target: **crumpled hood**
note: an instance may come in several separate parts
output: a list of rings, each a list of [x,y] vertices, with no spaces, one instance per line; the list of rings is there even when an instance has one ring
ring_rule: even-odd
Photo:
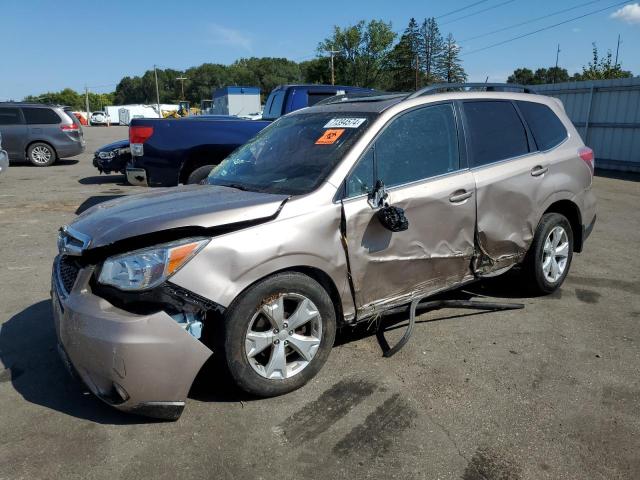
[[[199,227],[208,228],[271,217],[277,213],[287,195],[247,192],[227,187],[206,185],[189,185],[185,186],[156,189],[148,193],[127,196],[102,203],[86,210],[68,226],[91,237],[89,248],[101,247],[128,238],[183,227]]]
[[[129,147],[129,139],[124,139],[118,141],[107,144],[102,146],[96,150],[96,153],[104,151],[111,151],[116,149],[125,148]]]

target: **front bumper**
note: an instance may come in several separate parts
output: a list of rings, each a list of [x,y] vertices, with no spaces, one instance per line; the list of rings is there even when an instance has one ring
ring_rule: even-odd
[[[180,327],[168,314],[161,312],[148,315],[136,315],[117,308],[105,300],[91,293],[89,283],[93,268],[81,269],[70,292],[66,292],[58,275],[57,258],[53,270],[51,290],[55,327],[63,360],[77,375],[92,393],[108,404],[120,410],[158,418],[175,420],[181,415],[191,384],[202,366],[212,353],[207,347]]]
[[[126,176],[127,180],[131,185],[144,186],[148,186],[147,174],[146,170],[142,168],[138,168],[128,167],[126,170]]]

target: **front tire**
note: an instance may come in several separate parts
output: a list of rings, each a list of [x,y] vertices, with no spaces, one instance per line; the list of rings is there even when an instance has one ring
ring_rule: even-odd
[[[327,292],[318,282],[303,274],[295,272],[285,272],[271,276],[249,288],[230,306],[225,315],[223,352],[226,365],[235,383],[246,392],[263,397],[277,396],[300,388],[317,374],[327,360],[335,339],[336,329],[335,309]]]
[[[525,259],[523,266],[524,277],[533,292],[539,294],[548,294],[553,292],[561,286],[568,274],[572,259],[573,251],[573,233],[570,223],[567,218],[558,213],[548,213],[543,215],[534,235],[534,239]]]
[[[189,175],[186,184],[199,184],[203,182],[208,176],[211,171],[214,167],[214,165],[206,165],[200,167],[196,169]]]
[[[41,142],[37,142],[30,145],[27,150],[27,157],[32,164],[39,167],[46,167],[51,165],[55,162],[57,157],[54,149],[49,144]]]

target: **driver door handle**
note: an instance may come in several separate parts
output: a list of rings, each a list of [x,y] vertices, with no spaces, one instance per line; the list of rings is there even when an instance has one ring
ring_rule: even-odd
[[[449,198],[450,203],[459,203],[464,201],[471,197],[473,193],[472,191],[467,191],[463,189],[462,190],[458,190],[453,193]]]

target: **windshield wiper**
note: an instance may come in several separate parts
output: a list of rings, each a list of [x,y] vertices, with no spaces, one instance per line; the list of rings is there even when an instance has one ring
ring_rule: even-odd
[[[249,188],[245,185],[237,183],[221,183],[223,184],[218,184],[216,185],[237,189],[243,191],[252,192],[256,192],[260,190]]]

